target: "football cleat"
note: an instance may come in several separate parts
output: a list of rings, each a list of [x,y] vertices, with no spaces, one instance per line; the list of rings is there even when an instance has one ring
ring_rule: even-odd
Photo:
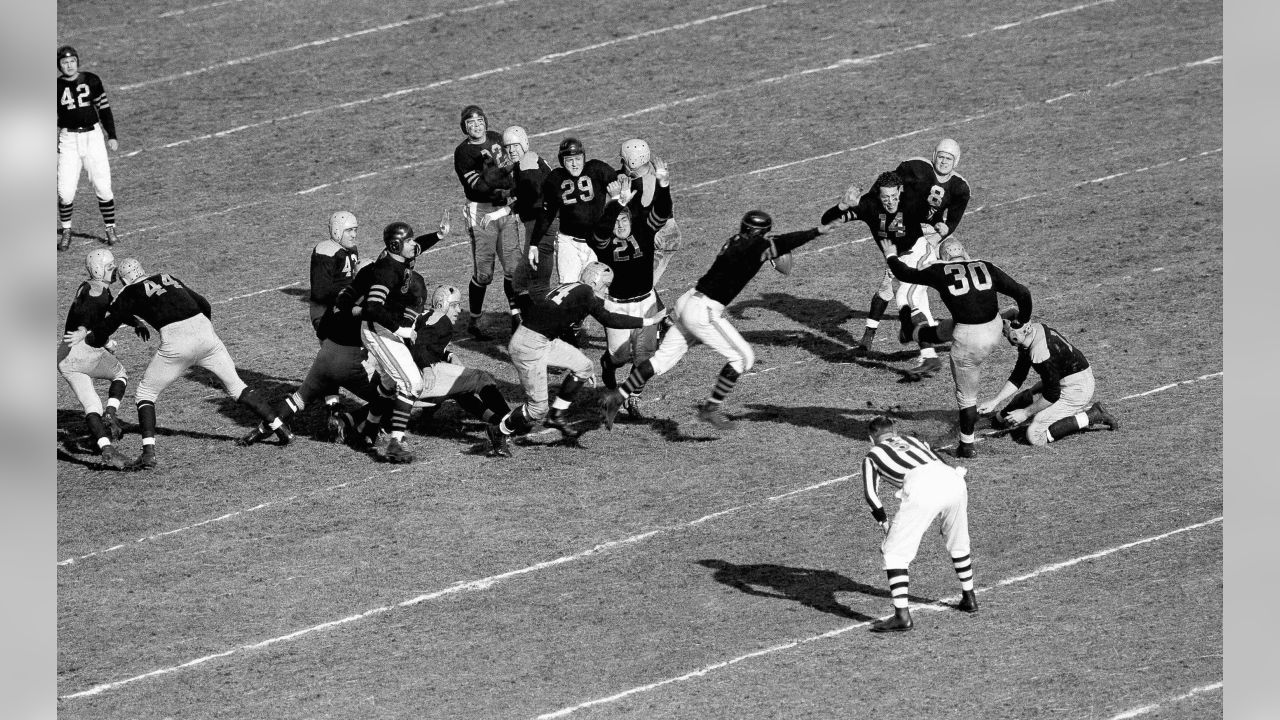
[[[115,245],[118,241],[115,228],[114,226],[106,226],[105,230],[106,232],[106,243],[109,247]]]
[[[491,457],[513,457],[513,453],[511,447],[508,436],[502,432],[497,424],[487,424],[486,431],[491,448],[488,454]]]
[[[281,424],[274,432],[281,446],[290,444],[294,439],[294,435],[287,423],[282,422]]]
[[[975,443],[970,442],[960,442],[957,447],[956,456],[960,458],[977,458]]]
[[[567,419],[567,410],[552,408],[542,422],[544,426],[558,430],[564,438],[569,439],[578,437],[581,433],[575,431],[570,428]]]
[[[154,446],[149,445],[144,447],[142,452],[139,457],[127,465],[125,469],[135,471],[157,468],[158,463]]]
[[[1093,412],[1088,414],[1095,416],[1089,418],[1093,424],[1106,425],[1107,429],[1113,431],[1119,429],[1120,424],[1116,418],[1105,408],[1101,402],[1097,402],[1092,408]]]
[[[115,412],[109,409],[103,416],[103,420],[107,435],[110,440],[115,441],[120,440],[123,436],[123,428]]]
[[[636,395],[631,395],[626,398],[623,405],[629,417],[633,420],[639,421],[644,419],[644,415],[640,409],[639,399]]]
[[[479,327],[477,319],[473,317],[468,323],[467,327],[467,331],[471,336],[477,340],[484,341],[492,340],[493,337]]]
[[[384,461],[397,464],[405,464],[413,462],[414,458],[413,454],[407,450],[402,441],[394,438],[392,438],[383,454]]]
[[[895,616],[886,620],[877,621],[870,628],[871,632],[882,633],[908,631],[913,628],[913,622],[908,614],[906,617],[901,617],[895,614]]]
[[[271,431],[267,430],[264,424],[260,423],[243,436],[236,440],[236,445],[242,447],[247,447],[263,440],[270,435]]]
[[[969,613],[974,613],[978,612],[978,605],[975,592],[971,590],[962,591],[962,597],[960,601],[956,606],[958,610]]]
[[[862,356],[870,353],[876,332],[876,328],[869,327],[864,329],[864,333],[858,344],[853,349],[854,356]]]
[[[937,373],[941,368],[941,360],[937,356],[929,358],[921,358],[919,363],[915,366],[905,371],[905,375],[908,380],[917,381],[931,376]]]
[[[72,240],[72,232],[71,228],[63,228],[60,234],[60,238],[57,247],[58,251],[64,251],[70,248]]]
[[[717,430],[726,431],[732,430],[737,427],[737,423],[725,416],[723,412],[722,403],[715,403],[707,402],[699,407],[698,414],[698,420],[712,424]]]
[[[601,400],[601,406],[603,413],[603,420],[607,429],[611,431],[617,414],[624,403],[624,399],[620,392],[615,390],[605,393]]]
[[[118,470],[123,469],[128,462],[127,458],[118,450],[112,445],[109,444],[101,449],[100,454],[99,461],[102,466]]]

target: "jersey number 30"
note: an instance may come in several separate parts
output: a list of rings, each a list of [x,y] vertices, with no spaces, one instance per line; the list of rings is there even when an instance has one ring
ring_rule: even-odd
[[[963,264],[958,263],[945,265],[944,270],[951,278],[951,284],[947,286],[947,290],[954,296],[964,295],[972,288],[979,290],[989,290],[993,284],[989,270],[983,262],[970,262]]]

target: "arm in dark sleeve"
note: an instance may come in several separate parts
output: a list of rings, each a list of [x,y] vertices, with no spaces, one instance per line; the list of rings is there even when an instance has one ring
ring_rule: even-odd
[[[110,104],[105,92],[105,88],[102,84],[100,79],[95,75],[98,97],[95,108],[97,112],[107,138],[112,140],[117,139],[116,128],[113,115]]]
[[[541,241],[560,209],[560,199],[549,175],[542,185],[543,208],[541,216],[536,220],[530,239],[530,245],[538,245],[542,249]]]
[[[606,204],[603,212],[593,227],[593,240],[595,245],[602,247],[609,243],[613,237],[614,228],[616,220],[625,207],[610,199]]]
[[[132,314],[126,305],[127,301],[122,302],[123,292],[110,306],[103,318],[91,328],[85,339],[86,344],[92,347],[99,348],[104,347],[111,336],[120,326],[124,322],[124,318],[131,318]]]
[[[810,228],[812,229],[782,234],[772,238],[773,244],[779,255],[787,253],[807,243],[820,235],[816,228]]]
[[[1020,387],[1025,381],[1032,367],[1030,355],[1030,351],[1020,348],[1018,352],[1018,356],[1013,370],[1008,378],[1008,382],[1015,387]]]
[[[948,235],[954,233],[964,215],[968,203],[970,198],[969,190],[966,184],[961,191],[953,197],[946,210],[945,221],[949,229]]]
[[[656,233],[673,215],[673,203],[670,188],[657,185],[649,214],[645,221],[649,223]]]
[[[414,238],[414,242],[419,246],[420,251],[424,251],[436,245],[442,238],[438,231],[421,235]]]
[[[890,270],[896,278],[904,282],[915,284],[927,284],[930,278],[929,274],[922,270],[912,268],[904,263],[895,255],[886,256],[887,263]]]
[[[336,256],[313,252],[311,257],[310,272],[310,300],[325,306],[332,305],[341,289],[337,281],[345,260],[339,260]]]
[[[617,329],[632,329],[644,327],[644,319],[628,315],[611,312],[605,309],[603,301],[595,296],[590,305],[590,314],[605,327]]]
[[[841,211],[838,204],[826,210],[823,214],[820,220],[820,224],[824,225],[828,225],[838,220],[842,222],[848,222],[857,218],[857,207],[851,207]]]
[[[1032,297],[1029,289],[1012,278],[999,268],[989,262],[987,263],[992,275],[994,288],[999,292],[1015,300],[1018,306],[1018,321],[1024,324],[1030,321],[1032,310]]]

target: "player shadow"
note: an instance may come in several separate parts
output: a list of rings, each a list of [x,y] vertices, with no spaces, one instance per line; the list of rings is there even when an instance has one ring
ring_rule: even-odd
[[[842,408],[818,406],[797,406],[791,407],[754,403],[744,405],[748,412],[736,414],[735,419],[757,422],[780,422],[798,426],[826,430],[853,440],[864,441],[868,439],[866,426],[870,419],[882,415],[898,420],[917,422],[944,423],[949,429],[955,420],[955,411],[951,409],[904,410],[898,407],[888,409],[872,408]]]
[[[211,372],[201,367],[196,366],[185,372],[185,377],[217,391],[218,395],[210,400],[218,413],[247,428],[258,423],[260,419],[251,409],[241,404],[227,394],[220,380]],[[301,378],[285,378],[269,375],[241,366],[237,366],[237,372],[242,380],[273,408],[301,384]]]
[[[310,287],[291,287],[280,289],[281,294],[292,296],[296,298],[301,302],[309,305]]]
[[[797,323],[818,331],[834,340],[833,346],[849,348],[856,344],[861,336],[856,337],[844,326],[851,320],[866,316],[866,311],[859,313],[840,301],[828,298],[802,298],[786,293],[764,293],[759,296],[733,305],[727,311],[731,318],[744,319],[746,310],[761,309],[778,313]]]
[[[875,617],[863,614],[841,604],[835,598],[836,592],[852,592],[877,598],[892,599],[887,589],[854,581],[836,572],[771,564],[737,565],[723,560],[706,559],[697,561],[700,565],[715,570],[712,579],[749,595],[793,601],[812,609],[863,622],[871,622]],[[918,603],[931,604],[936,600],[909,595],[911,600]]]
[[[912,361],[919,353],[918,347],[904,346],[898,350],[887,352],[873,351],[865,355],[855,355],[851,348],[836,343],[811,331],[761,330],[748,330],[740,332],[744,339],[753,345],[798,348],[809,352],[819,360],[833,364],[855,365],[866,369],[883,371],[895,375],[899,383],[914,382],[907,373]],[[904,363],[899,366],[892,363]]]

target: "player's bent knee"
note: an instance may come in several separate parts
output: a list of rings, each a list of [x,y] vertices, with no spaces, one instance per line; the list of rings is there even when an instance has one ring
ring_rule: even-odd
[[[1046,446],[1050,441],[1047,425],[1042,426],[1038,423],[1034,423],[1027,429],[1027,440],[1031,445],[1039,447]]]

